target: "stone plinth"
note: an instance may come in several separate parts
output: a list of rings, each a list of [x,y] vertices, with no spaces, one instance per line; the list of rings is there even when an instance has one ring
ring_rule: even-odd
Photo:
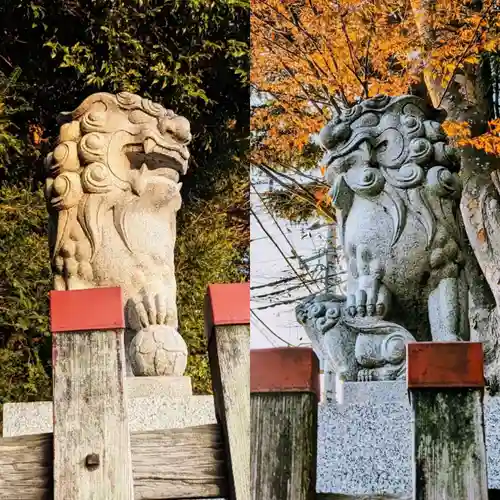
[[[129,423],[131,431],[142,431],[185,427],[208,424],[216,422],[214,407],[213,396],[192,396],[191,381],[189,377],[131,377],[126,379],[126,385],[128,393]],[[45,402],[21,403],[8,403],[3,405],[3,433],[4,437],[52,432],[52,401]]]
[[[412,445],[411,410],[406,389],[406,382],[343,383],[343,401],[341,405],[334,401],[321,404],[319,410],[318,461],[318,471],[317,492],[329,493],[357,495],[370,494],[396,494],[411,495],[412,487],[412,467],[411,463]],[[490,489],[500,489],[500,397],[485,397],[485,415],[486,441],[488,456],[488,483]]]
[[[216,423],[214,408],[213,396],[190,396],[182,399],[162,396],[138,397],[128,400],[129,416],[129,424],[131,432],[186,427]],[[5,404],[3,408],[3,437],[38,434],[52,432],[52,402],[19,403]]]
[[[127,394],[128,398],[155,396],[180,397],[192,396],[192,389],[191,378],[187,376],[150,376],[148,377],[126,377],[126,384]]]

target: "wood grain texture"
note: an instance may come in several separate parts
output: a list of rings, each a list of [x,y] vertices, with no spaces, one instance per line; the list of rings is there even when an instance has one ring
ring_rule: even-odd
[[[209,341],[209,354],[216,411],[223,432],[228,468],[229,494],[228,499],[233,500],[248,500],[250,496],[250,332],[249,325],[230,325],[226,326],[215,326]]]
[[[123,500],[133,500],[132,468],[126,398],[124,389],[125,359],[122,329],[117,330],[58,333],[53,335],[53,360],[54,470],[54,500],[82,500],[119,498]],[[96,453],[100,463],[94,467],[86,467],[86,456]]]
[[[483,416],[483,394],[481,389],[450,389],[444,390],[420,389],[411,391],[413,413],[414,463],[414,500],[440,500],[444,499],[463,500],[488,500],[486,468],[486,455]]]
[[[408,494],[374,494],[358,495],[336,494],[320,493],[316,495],[316,500],[412,500],[412,496]]]
[[[42,434],[41,435],[5,438],[0,439],[0,500],[53,500],[53,439],[52,434]]]
[[[211,424],[202,426],[146,432],[132,433],[131,438],[134,490],[134,496],[136,500],[211,498],[224,497],[228,494],[224,455],[224,449],[219,425]],[[44,500],[53,499],[52,474],[52,456],[53,434],[15,437],[0,439],[0,500]],[[113,495],[110,499],[119,498]]]
[[[318,401],[315,393],[256,393],[251,395],[251,410],[252,462],[251,466],[252,500],[314,500],[316,496],[316,466]]]

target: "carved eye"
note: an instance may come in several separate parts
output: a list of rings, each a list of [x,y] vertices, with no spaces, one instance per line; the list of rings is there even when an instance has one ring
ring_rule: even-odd
[[[378,116],[372,113],[367,113],[362,116],[356,121],[354,122],[352,126],[354,129],[360,127],[374,127],[378,125],[379,121]]]
[[[387,141],[383,141],[377,148],[377,152],[382,153],[386,152],[388,148],[388,143]]]
[[[190,125],[189,121],[185,118],[177,115],[174,119],[165,118],[159,121],[159,129],[162,134],[169,133],[173,135],[182,142],[188,142],[191,140]]]
[[[356,165],[356,159],[357,159],[355,155],[351,156],[350,156],[345,160],[345,164],[347,167],[351,167]]]

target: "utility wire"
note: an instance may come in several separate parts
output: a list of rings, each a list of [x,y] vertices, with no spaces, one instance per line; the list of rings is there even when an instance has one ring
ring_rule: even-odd
[[[251,309],[251,314],[265,327],[267,331],[268,331],[275,337],[285,344],[290,347],[294,346],[288,342],[275,333],[256,313],[252,310]]]
[[[262,306],[257,307],[253,307],[252,310],[261,310],[268,309],[282,305],[285,305],[295,303],[310,297],[311,296],[308,295],[300,297],[285,300],[278,302],[273,303]]]
[[[313,293],[312,289],[305,283],[302,277],[291,263],[289,259],[264,226],[252,208],[250,206],[250,212],[257,222],[266,235],[268,236],[270,240],[285,260],[288,265],[311,294]]]
[[[278,345],[275,338],[274,339],[274,335],[272,335],[267,331],[266,331],[260,327],[252,317],[250,322],[252,327],[252,328],[256,328],[264,337],[268,343],[275,347],[279,346]]]
[[[280,284],[289,282],[294,280],[297,278],[294,276],[292,277],[288,277],[284,278],[271,282],[265,284],[250,286],[250,289],[253,290],[265,288],[278,285]],[[302,277],[304,276],[306,275],[302,275]]]
[[[286,288],[266,293],[257,295],[252,295],[251,300],[267,298],[267,297],[277,295],[284,294],[298,289],[303,288],[303,284],[298,285],[293,285]],[[319,284],[322,280],[321,276],[317,278],[314,278],[305,282],[315,284]],[[330,279],[331,278],[345,274],[344,270],[336,273],[328,275]],[[268,284],[263,286],[269,286]]]
[[[311,278],[313,278],[309,269],[296,250],[294,246],[284,232],[274,215],[269,208],[263,199],[261,195],[252,183],[250,183],[254,191],[260,200],[264,208],[271,218],[286,242],[289,245],[293,255],[297,257],[299,261],[299,265],[301,264],[303,265],[299,267],[304,267]]]

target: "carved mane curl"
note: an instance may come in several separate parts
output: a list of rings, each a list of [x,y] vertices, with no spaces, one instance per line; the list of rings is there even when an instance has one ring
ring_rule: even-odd
[[[432,244],[436,231],[436,220],[443,221],[449,220],[450,204],[441,204],[440,199],[458,200],[461,192],[461,184],[457,174],[459,166],[454,149],[449,145],[441,124],[446,117],[446,112],[428,106],[422,99],[410,95],[395,97],[379,95],[345,110],[329,122],[320,133],[320,142],[325,151],[323,163],[327,167],[327,179],[332,186],[331,193],[334,205],[343,213],[341,219],[345,220],[355,195],[374,199],[383,204],[393,219],[394,231],[391,245],[396,244],[404,228],[407,210],[411,210],[426,229],[428,247]],[[451,234],[456,240],[460,236]]]

